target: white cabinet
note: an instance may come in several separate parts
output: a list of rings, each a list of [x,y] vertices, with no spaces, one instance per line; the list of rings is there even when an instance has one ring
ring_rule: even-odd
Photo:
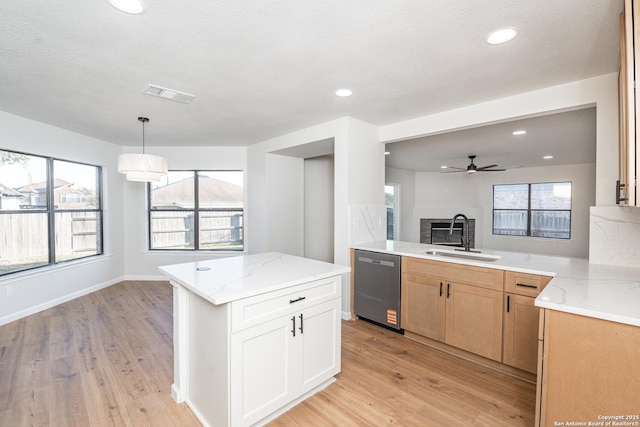
[[[180,305],[187,313],[181,332],[186,335],[185,350],[178,357],[186,362],[186,379],[176,387],[204,426],[239,426],[260,425],[271,419],[277,414],[331,383],[341,367],[341,276],[335,276],[217,305],[212,304],[195,293],[180,287],[185,302]]]
[[[233,334],[231,338],[231,416],[234,425],[251,425],[320,385],[340,371],[340,299],[336,298],[286,315],[260,325],[249,328]]]

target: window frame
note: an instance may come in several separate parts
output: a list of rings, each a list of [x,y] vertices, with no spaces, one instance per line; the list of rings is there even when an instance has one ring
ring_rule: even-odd
[[[147,197],[147,247],[149,251],[160,252],[170,252],[172,251],[183,252],[243,253],[246,251],[245,228],[245,200],[244,191],[245,171],[241,169],[175,169],[168,172],[186,172],[193,173],[194,181],[194,208],[189,208],[173,209],[153,208],[151,183],[147,183],[146,187]],[[239,211],[240,209],[242,213],[242,243],[241,248],[237,249],[223,248],[224,249],[206,248],[204,249],[200,248],[200,214],[204,212],[222,212]],[[199,182],[201,173],[215,173],[217,172],[237,172],[242,174],[243,182],[243,199],[241,208],[201,208],[199,193],[200,186]],[[193,212],[193,248],[153,248],[153,244],[152,216],[154,212]]]
[[[46,241],[47,239],[47,262],[35,266],[4,272],[0,271],[0,279],[11,275],[58,265],[104,255],[104,208],[103,167],[100,165],[31,153],[1,148],[0,151],[26,156],[44,159],[45,163],[46,187],[44,198],[46,202],[46,208],[41,207],[20,209],[0,210],[0,215],[23,215],[44,214],[47,225]],[[61,209],[56,207],[55,200],[55,173],[54,164],[57,161],[96,168],[96,208],[90,209]],[[56,254],[56,214],[62,213],[95,212],[99,225],[96,229],[96,253],[69,259],[58,259],[60,254]],[[38,193],[37,200],[42,196]]]
[[[568,180],[566,181],[556,181],[540,182],[522,183],[492,184],[492,235],[496,236],[521,237],[530,238],[553,239],[565,241],[571,240],[572,211],[573,209],[573,182]],[[512,234],[496,233],[495,224],[495,215],[496,211],[508,212],[509,211],[524,211],[524,208],[507,209],[503,208],[495,209],[495,186],[520,186],[527,185],[526,232],[524,235]],[[543,209],[537,208],[532,208],[532,186],[536,185],[553,184],[566,184],[570,184],[571,190],[570,205],[570,209],[553,209],[547,208]],[[569,220],[568,237],[558,237],[536,236],[532,236],[532,212],[550,212],[568,212],[569,216]]]

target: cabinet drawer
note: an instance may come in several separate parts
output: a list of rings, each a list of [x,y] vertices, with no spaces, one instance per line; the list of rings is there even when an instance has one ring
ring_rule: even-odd
[[[341,276],[319,280],[235,301],[231,302],[231,328],[233,333],[246,328],[254,326],[294,311],[299,311],[313,305],[336,298],[341,296]]]
[[[532,274],[509,271],[507,271],[505,275],[505,292],[515,293],[520,295],[536,297],[544,288],[553,277]]]
[[[503,270],[471,266],[456,263],[442,262],[410,257],[402,257],[402,272],[406,273],[433,277],[447,281],[470,285],[489,289],[503,291],[504,275]]]

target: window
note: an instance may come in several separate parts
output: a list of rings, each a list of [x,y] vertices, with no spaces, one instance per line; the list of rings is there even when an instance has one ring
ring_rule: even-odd
[[[395,184],[387,184],[385,187],[385,199],[387,215],[387,240],[399,240],[399,206],[398,201],[399,185]]]
[[[548,238],[570,239],[571,221],[571,182],[557,182],[553,183],[493,185],[493,235],[499,235],[526,236]]]
[[[101,204],[102,192],[101,188],[102,176],[101,167],[36,155],[0,150],[0,275],[7,274],[76,259],[102,254],[102,220],[103,216]]]
[[[168,176],[158,183],[149,183],[149,229],[150,233],[149,246],[151,250],[221,250],[240,251],[244,250],[244,212],[243,171],[169,171]]]

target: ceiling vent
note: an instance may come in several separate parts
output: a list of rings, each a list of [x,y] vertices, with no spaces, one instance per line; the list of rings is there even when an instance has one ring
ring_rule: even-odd
[[[188,104],[192,102],[195,97],[196,96],[185,93],[149,84],[143,93],[149,95],[163,98],[171,100],[182,103]]]

